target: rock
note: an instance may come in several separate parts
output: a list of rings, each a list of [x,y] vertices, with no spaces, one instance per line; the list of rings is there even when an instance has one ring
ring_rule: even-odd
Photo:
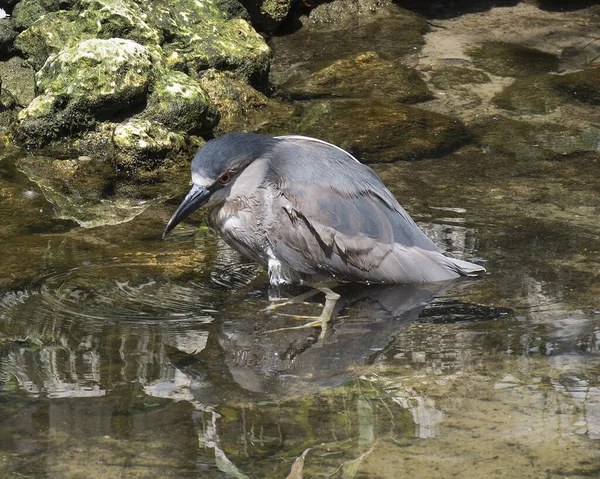
[[[303,111],[299,112],[299,122],[287,129],[297,134],[316,137],[337,145],[349,151],[365,163],[385,163],[403,160],[415,160],[437,156],[453,150],[463,144],[468,138],[468,134],[462,123],[449,117],[407,105],[376,100],[369,102],[363,102],[356,100],[342,100],[344,101],[314,102],[306,105]]]
[[[490,77],[483,71],[465,66],[448,65],[434,70],[431,74],[430,78],[432,85],[438,89],[443,90],[453,89],[463,85],[482,84],[487,83],[491,81]]]
[[[396,8],[391,0],[334,0],[336,1],[319,3],[316,7],[311,10],[307,18],[303,20],[304,25],[312,28],[323,29],[331,31],[360,27],[360,26],[377,20],[376,14],[383,15],[389,14],[391,10]]]
[[[472,59],[475,66],[492,74],[498,76],[522,78],[528,76],[557,71],[559,67],[559,59],[557,56],[534,49],[515,44],[499,42],[486,43],[474,48],[467,52]]]
[[[564,103],[564,99],[555,90],[552,86],[551,81],[552,77],[548,75],[537,75],[521,79],[517,79],[510,85],[494,96],[493,102],[500,108],[522,114],[548,114],[557,108],[560,104]]]
[[[63,48],[72,46],[86,39],[98,38],[102,39],[119,38],[129,39],[165,54],[169,67],[197,76],[203,70],[213,67],[234,71],[240,78],[257,83],[263,82],[267,76],[271,53],[263,38],[254,31],[247,21],[240,18],[232,18],[219,10],[217,0],[206,0],[202,2],[191,0],[157,0],[152,2],[152,9],[145,9],[133,0],[81,0],[74,10],[48,13],[19,35],[16,43],[21,52],[30,59],[36,68],[40,68],[47,57]]]
[[[303,98],[307,99],[322,97],[361,98],[376,98],[409,103],[415,103],[429,100],[433,97],[422,78],[415,70],[394,62],[381,59],[375,52],[367,52],[351,58],[337,61],[307,78],[295,78],[282,86],[282,92],[296,98]]]
[[[23,145],[40,145],[57,138],[65,131],[71,133],[91,128],[96,120],[114,116],[121,111],[130,110],[144,102],[152,74],[153,57],[148,49],[130,40],[114,39],[110,40],[86,40],[74,47],[64,49],[58,54],[51,56],[37,75],[37,88],[40,94],[23,110],[19,113],[19,123],[17,127],[17,138]]]
[[[14,53],[14,42],[17,36],[17,32],[14,28],[13,21],[9,18],[0,19],[0,59],[6,58],[10,56]]]
[[[85,30],[85,23],[81,22],[76,12],[68,11],[60,11],[46,14],[34,24],[19,35],[14,43],[16,47],[28,60],[35,70],[41,69],[48,57],[59,52],[63,48],[75,45],[84,40],[95,38],[93,33]]]
[[[174,158],[186,148],[186,138],[182,134],[174,132],[157,123],[142,119],[132,119],[117,126],[112,135],[112,141],[117,150],[115,161],[117,167],[131,170],[137,168],[152,169],[165,164],[164,159],[169,156]]]
[[[165,6],[157,9],[160,13],[155,22],[164,26],[169,34],[169,41],[162,46],[168,66],[173,69],[186,71],[194,78],[198,78],[202,71],[212,68],[231,71],[239,78],[254,84],[265,83],[271,57],[271,51],[261,36],[257,34],[247,21],[239,18],[228,19],[212,1],[196,2],[189,0],[177,0],[169,2],[165,1]],[[167,15],[170,10],[178,12],[176,16]]]
[[[12,15],[15,27],[20,31],[28,28],[33,25],[36,21],[48,12],[41,0],[20,0],[13,10]]]
[[[213,70],[208,70],[199,81],[219,110],[221,119],[215,133],[220,134],[235,131],[251,131],[274,132],[278,133],[278,125],[286,121],[293,114],[293,108],[287,104],[270,99],[247,84],[231,75]]]
[[[259,30],[271,33],[277,29],[286,18],[295,0],[246,0],[243,2],[250,15],[252,25]]]
[[[548,122],[533,122],[521,121],[498,116],[481,120],[470,128],[476,143],[490,153],[513,155],[519,161],[549,160],[580,153],[597,152],[597,146],[600,142],[600,129],[590,125],[579,127]]]
[[[558,76],[551,77],[551,83],[556,91],[568,98],[593,105],[600,105],[600,71],[597,67],[591,69]]]
[[[292,35],[285,35],[271,38],[270,45],[277,54],[271,66],[270,81],[278,86],[295,79],[309,78],[313,74],[330,65],[334,59],[344,59],[355,58],[363,53],[374,52],[385,61],[400,63],[413,63],[412,57],[417,55],[423,43],[423,34],[428,30],[428,25],[422,17],[396,7],[390,6],[386,13],[366,14],[358,27],[348,26],[344,29],[330,26],[334,30],[328,30],[324,25],[318,26],[309,24]]]
[[[142,117],[153,121],[157,121],[172,129],[194,134],[209,131],[216,126],[219,120],[219,116],[215,106],[200,84],[182,72],[172,71],[164,69],[158,76],[151,87],[152,91],[149,97],[147,107],[142,114]]]

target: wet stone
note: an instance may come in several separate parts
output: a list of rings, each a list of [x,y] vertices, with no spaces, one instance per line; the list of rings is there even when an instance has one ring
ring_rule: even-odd
[[[293,107],[285,103],[269,98],[256,90],[246,83],[229,74],[211,69],[202,75],[198,82],[205,89],[211,100],[216,106],[220,115],[220,120],[214,131],[219,134],[235,131],[258,131],[280,133],[277,125],[284,123],[293,114]]]
[[[538,74],[558,71],[559,65],[559,58],[554,55],[538,50],[526,47],[516,44],[497,42],[486,43],[474,48],[467,52],[472,59],[474,66],[498,76],[516,77],[518,78]]]
[[[303,135],[317,137],[337,145],[349,151],[365,163],[382,162],[392,162],[400,160],[416,160],[428,157],[434,157],[457,148],[468,139],[467,131],[462,123],[452,118],[407,105],[372,101],[367,104],[356,100],[307,103],[300,115],[301,119],[298,124],[288,129]]]
[[[566,101],[552,86],[553,78],[548,75],[539,75],[516,80],[493,97],[493,102],[500,108],[522,114],[548,114]]]
[[[480,84],[488,83],[491,79],[485,72],[466,66],[451,64],[447,64],[435,69],[431,74],[430,79],[433,86],[441,90],[445,90],[459,87],[463,85]]]
[[[471,131],[475,139],[476,143],[490,152],[504,153],[512,155],[518,160],[545,160],[554,159],[585,152],[596,152],[598,143],[600,139],[600,129],[591,125],[586,125],[579,127],[569,126],[549,122],[537,123],[523,121],[497,116],[482,120],[471,126]]]
[[[306,78],[293,78],[282,86],[282,92],[294,98],[305,99],[324,97],[363,98],[373,98],[386,99],[408,103],[416,103],[429,100],[433,97],[418,72],[411,68],[394,62],[382,59],[377,53],[367,52],[344,60],[339,60]]]

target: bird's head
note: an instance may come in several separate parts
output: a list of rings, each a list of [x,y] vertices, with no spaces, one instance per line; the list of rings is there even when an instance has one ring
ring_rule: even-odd
[[[264,155],[270,151],[278,139],[268,136],[244,133],[230,133],[207,142],[197,153],[192,162],[192,187],[169,221],[163,233],[163,239],[178,224],[191,213],[205,205],[214,197],[227,197],[227,192],[246,168],[256,159]]]

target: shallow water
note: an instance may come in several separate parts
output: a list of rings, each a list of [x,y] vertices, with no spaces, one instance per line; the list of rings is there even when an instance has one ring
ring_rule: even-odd
[[[442,158],[373,166],[422,228],[446,251],[484,263],[490,274],[482,281],[422,286],[337,285],[340,296],[330,328],[291,329],[302,323],[284,314],[319,315],[324,296],[308,297],[309,304],[267,310],[280,297],[303,293],[305,289],[270,291],[265,273],[232,251],[194,218],[177,228],[166,242],[159,239],[165,224],[186,188],[187,171],[167,203],[145,203],[150,195],[121,184],[124,195],[141,206],[133,221],[84,229],[64,214],[47,189],[25,177],[21,153],[0,152],[0,244],[4,255],[0,273],[0,477],[131,477],[284,478],[304,451],[304,477],[595,477],[600,474],[600,246],[598,154],[576,154],[562,159],[522,158],[468,146]]]

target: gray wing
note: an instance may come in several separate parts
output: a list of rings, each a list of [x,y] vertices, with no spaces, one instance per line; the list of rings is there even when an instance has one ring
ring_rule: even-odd
[[[269,238],[275,255],[295,270],[308,275],[327,273],[343,279],[393,282],[416,281],[436,281],[456,277],[460,274],[452,260],[441,254],[433,242],[426,237],[373,171],[339,148],[317,140],[299,137],[282,137],[270,160],[270,181],[281,193],[273,199],[273,229]]]

